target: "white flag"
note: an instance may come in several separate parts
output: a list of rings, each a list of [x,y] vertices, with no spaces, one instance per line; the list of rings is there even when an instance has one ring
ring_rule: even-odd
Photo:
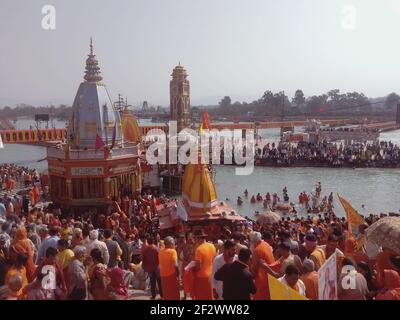
[[[0,149],[3,149],[4,147],[1,136],[0,134]]]

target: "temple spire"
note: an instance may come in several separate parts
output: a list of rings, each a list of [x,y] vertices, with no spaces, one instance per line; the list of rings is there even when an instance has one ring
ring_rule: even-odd
[[[98,67],[98,62],[94,53],[92,37],[90,39],[90,52],[86,61],[86,67],[84,79],[89,82],[98,82],[102,80],[102,78],[99,66]]]
[[[90,55],[93,55],[93,44],[92,37],[90,37]]]

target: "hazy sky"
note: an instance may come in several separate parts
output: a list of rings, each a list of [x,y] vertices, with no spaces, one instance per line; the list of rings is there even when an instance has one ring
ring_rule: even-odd
[[[169,102],[169,82],[172,69],[179,61],[187,68],[191,85],[191,104],[216,103],[223,95],[230,95],[233,100],[250,101],[260,97],[265,90],[284,91],[291,96],[297,88],[302,88],[307,96],[337,88],[343,91],[361,91],[370,97],[382,96],[394,91],[400,92],[400,0],[168,0],[42,0],[0,0],[0,106],[22,103],[38,104],[61,103],[71,104],[83,74],[90,36],[94,37],[95,49],[104,78],[114,99],[122,92],[133,104],[147,99],[150,103],[167,106]],[[43,30],[41,24],[43,7],[46,3],[56,7],[56,30]]]

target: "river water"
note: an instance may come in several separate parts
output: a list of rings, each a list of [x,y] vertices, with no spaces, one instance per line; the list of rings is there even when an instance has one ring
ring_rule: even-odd
[[[237,196],[243,196],[243,191],[247,188],[250,196],[259,192],[264,196],[266,192],[277,193],[281,196],[283,187],[287,186],[289,193],[290,201],[297,202],[299,193],[303,191],[312,192],[317,182],[321,182],[324,196],[330,192],[343,194],[355,207],[361,211],[361,205],[364,204],[366,209],[364,213],[375,212],[400,212],[400,169],[347,169],[325,168],[276,168],[256,167],[250,176],[236,176],[233,166],[218,166],[216,170],[216,186],[219,199],[226,200],[243,215],[253,216],[255,211],[263,211],[262,204],[250,204],[249,199],[245,199],[243,204],[239,209],[236,205]],[[47,161],[38,161],[46,157],[46,149],[42,147],[9,144],[4,146],[4,149],[0,149],[0,163],[14,163],[28,166],[43,170],[47,168]],[[400,130],[381,133],[381,140],[391,141],[400,145]],[[267,129],[259,132],[262,137],[269,138],[279,138],[279,129]],[[23,119],[16,123],[17,128],[27,128],[33,124],[31,120]],[[335,210],[339,215],[343,215],[343,211],[335,196]],[[63,127],[65,122],[56,122],[56,127]],[[144,124],[150,124],[149,120],[139,121]]]

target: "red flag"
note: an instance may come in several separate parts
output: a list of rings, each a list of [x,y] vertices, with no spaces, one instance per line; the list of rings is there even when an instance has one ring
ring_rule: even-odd
[[[103,140],[102,139],[97,132],[96,137],[95,152],[96,152],[105,145]]]

